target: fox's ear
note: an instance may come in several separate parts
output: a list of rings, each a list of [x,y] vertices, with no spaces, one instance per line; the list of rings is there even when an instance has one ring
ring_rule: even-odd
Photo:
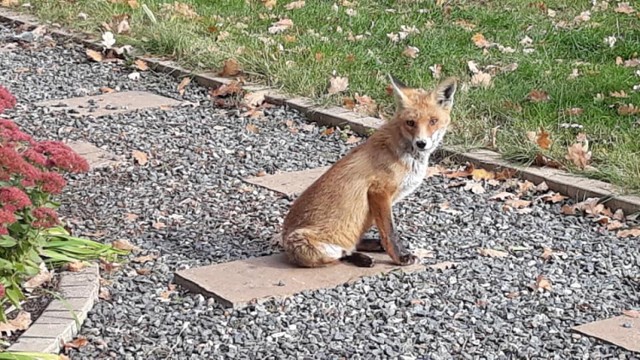
[[[450,110],[453,106],[454,101],[454,97],[457,87],[457,79],[452,77],[446,79],[439,84],[436,88],[434,92],[434,96],[436,101],[438,105],[446,110]]]
[[[410,89],[406,85],[394,77],[393,75],[389,74],[388,76],[390,80],[394,95],[396,99],[396,105],[400,107],[406,106],[408,102],[408,98],[405,92]]]

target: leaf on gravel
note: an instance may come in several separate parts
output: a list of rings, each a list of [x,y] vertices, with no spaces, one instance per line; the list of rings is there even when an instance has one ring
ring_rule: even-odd
[[[122,250],[129,251],[137,250],[138,248],[127,240],[125,239],[119,239],[112,242],[112,247],[116,249]]]
[[[501,192],[490,197],[489,200],[498,200],[503,201],[507,199],[511,199],[515,198],[516,195],[512,193],[508,192]]]
[[[548,248],[545,247],[541,256],[542,259],[546,261],[547,260],[551,259],[554,253],[552,249]]]
[[[504,169],[496,173],[495,178],[495,180],[501,180],[501,181],[513,178],[517,173],[517,170],[508,168],[504,168]]]
[[[445,169],[441,164],[440,166],[439,164],[435,166],[431,166],[427,168],[427,173],[426,177],[432,177],[430,176],[440,175],[446,171],[446,167]]]
[[[480,194],[485,193],[485,190],[482,183],[473,181],[470,181],[465,185],[464,190],[470,191],[475,194]]]
[[[141,151],[137,150],[133,150],[132,153],[132,155],[135,160],[139,165],[143,166],[148,163],[148,159],[147,154]]]
[[[639,113],[640,113],[640,107],[636,107],[635,105],[631,104],[622,104],[624,105],[620,105],[617,109],[617,113],[621,116],[635,115]]]
[[[501,258],[506,257],[510,254],[507,252],[488,248],[480,248],[477,250],[480,255],[488,257]]]
[[[535,186],[534,191],[537,192],[544,192],[549,190],[549,188],[546,182],[544,181],[542,181],[542,182]]]
[[[411,46],[406,46],[402,53],[402,55],[403,55],[410,58],[415,59],[420,51],[417,47]]]
[[[535,190],[536,186],[531,182],[527,180],[519,182],[518,181],[519,195],[522,195],[529,192],[530,191]]]
[[[628,317],[635,318],[640,318],[640,311],[636,310],[625,310],[621,313],[626,316]]]
[[[166,228],[166,224],[162,222],[158,221],[159,222],[154,222],[152,225],[153,228],[159,230]]]
[[[625,221],[625,215],[623,210],[621,209],[617,209],[619,210],[616,210],[612,217],[614,220]]]
[[[588,149],[588,143],[575,143],[568,147],[567,154],[565,157],[568,160],[572,161],[574,165],[581,169],[586,169],[591,159],[591,153]]]
[[[305,1],[303,0],[299,0],[301,1],[294,1],[286,5],[285,4],[285,9],[290,10],[299,9],[305,6]]]
[[[245,128],[247,131],[254,134],[258,134],[259,132],[259,130],[257,126],[253,124],[247,124]]]
[[[95,61],[96,62],[100,62],[103,60],[103,56],[102,53],[99,52],[91,49],[87,49],[86,52],[87,57],[91,60]]]
[[[542,275],[536,276],[536,280],[535,284],[530,287],[534,290],[542,291],[544,290],[551,291],[552,289],[552,285],[549,279]]]
[[[621,221],[615,220],[611,220],[613,221],[608,222],[607,227],[606,225],[607,230],[612,231],[620,229],[624,227],[624,225]]]
[[[79,262],[72,262],[67,264],[65,269],[71,272],[78,272],[86,266],[87,265],[83,262],[77,261]]]
[[[617,233],[617,236],[620,238],[636,237],[640,237],[640,228],[632,228],[634,229],[622,230]]]
[[[213,97],[221,97],[229,95],[240,94],[243,90],[240,82],[236,81],[232,81],[232,82],[228,84],[224,84],[215,89],[210,91],[210,95]]]
[[[268,32],[272,34],[275,34],[283,32],[289,29],[293,26],[293,22],[291,19],[285,18],[273,23],[272,22],[272,26],[268,28]]]
[[[341,92],[347,90],[349,83],[348,78],[346,77],[340,77],[332,76],[330,80],[330,85],[328,89],[328,94],[333,94]]]
[[[358,142],[362,139],[361,138],[354,135],[352,135],[344,142],[347,144],[353,144]]]
[[[31,314],[25,311],[21,310],[15,318],[11,320],[7,320],[7,322],[0,322],[0,334],[5,333],[9,336],[12,332],[24,330],[28,329],[28,328],[31,323]]]
[[[466,178],[472,175],[474,168],[473,164],[467,164],[463,169],[452,171],[447,171],[444,175],[448,178]]]
[[[139,216],[137,214],[127,213],[125,216],[125,220],[128,222],[132,222],[136,220]]]
[[[541,199],[546,202],[556,203],[565,200],[569,198],[559,193],[553,192],[550,193],[541,196],[540,199]]]
[[[495,178],[495,173],[486,170],[481,168],[479,168],[473,170],[471,175],[472,175],[473,180],[479,181],[482,180],[490,180]]]
[[[110,292],[108,288],[101,287],[99,292],[98,297],[103,300],[108,301],[112,300],[112,297]]]
[[[146,61],[139,59],[137,60],[135,60],[134,64],[137,69],[141,71],[145,71],[149,70],[149,67]]]
[[[143,275],[141,276],[147,275],[151,273],[151,269],[147,268],[140,268],[135,270],[138,275]]]
[[[35,289],[39,287],[43,284],[51,280],[52,278],[52,274],[46,267],[43,262],[40,265],[40,272],[36,275],[32,277],[22,285],[27,292],[31,292]]]
[[[252,107],[258,107],[264,103],[265,99],[265,95],[269,91],[265,90],[263,91],[249,92],[245,94],[244,98],[244,102],[247,106]]]
[[[189,77],[184,77],[180,83],[178,84],[177,89],[181,97],[182,96],[183,96],[185,92],[186,87],[190,84],[191,80],[191,78]]]
[[[86,337],[82,336],[78,336],[78,337],[71,341],[64,344],[65,351],[72,348],[75,349],[78,349],[87,345],[88,344],[88,340]]]
[[[132,259],[133,262],[138,263],[143,263],[156,260],[158,257],[157,255],[153,255],[149,254],[151,255],[146,255],[137,257]]]
[[[220,76],[225,77],[231,77],[236,76],[241,73],[240,66],[237,60],[232,58],[231,59],[227,59],[224,63],[223,68],[220,73]]]
[[[534,102],[545,102],[550,100],[549,94],[545,92],[540,90],[534,90],[536,89],[532,90],[531,90],[527,97],[528,100]]]
[[[531,201],[518,199],[509,199],[505,201],[505,205],[511,207],[511,208],[520,209],[527,207],[531,204]]]
[[[634,8],[630,6],[628,2],[620,2],[622,3],[618,3],[617,7],[613,10],[618,13],[631,14],[635,12],[635,10]]]
[[[575,206],[573,206],[565,204],[561,208],[561,213],[565,215],[574,215],[576,214],[576,210]]]
[[[486,39],[482,33],[477,33],[473,35],[471,39],[472,41],[477,47],[482,48],[486,48],[491,46],[491,43],[488,41]]]

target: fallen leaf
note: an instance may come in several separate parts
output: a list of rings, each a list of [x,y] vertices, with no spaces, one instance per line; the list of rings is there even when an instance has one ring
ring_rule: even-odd
[[[476,26],[475,24],[471,23],[466,20],[462,19],[459,19],[454,22],[454,23],[459,26],[466,30],[470,31],[474,29]]]
[[[640,311],[636,310],[624,310],[622,313],[626,316],[628,317],[635,318],[640,318]]]
[[[259,132],[259,130],[257,126],[253,124],[247,124],[245,128],[247,131],[254,134],[258,134]]]
[[[138,249],[135,245],[131,244],[128,240],[124,239],[119,239],[112,242],[112,247],[116,249],[128,251],[132,251]]]
[[[24,289],[28,292],[32,292],[35,289],[39,287],[43,284],[51,280],[53,275],[46,267],[43,262],[40,265],[40,270],[38,274],[32,277],[23,284]]]
[[[116,28],[116,32],[119,34],[125,34],[129,33],[131,29],[127,18],[125,18],[119,22]]]
[[[148,159],[146,153],[143,152],[138,150],[133,150],[132,153],[132,155],[135,160],[139,165],[144,166],[146,163],[147,165]]]
[[[490,180],[495,178],[495,173],[486,170],[481,168],[477,168],[479,169],[474,169],[471,174],[473,179],[474,180],[478,181],[483,180]]]
[[[262,0],[263,5],[269,10],[271,10],[276,6],[277,2],[277,0]]]
[[[477,33],[473,35],[471,39],[472,41],[477,47],[482,48],[486,48],[491,46],[491,43],[488,41],[486,39],[482,33]]]
[[[548,248],[544,248],[541,257],[544,261],[548,260],[552,257],[554,253],[552,249]]]
[[[505,294],[505,295],[507,298],[511,299],[518,298],[516,297],[520,296],[520,292],[515,291],[517,292],[510,292]]]
[[[402,53],[404,56],[414,59],[417,57],[420,50],[416,47],[412,46],[406,46]]]
[[[231,77],[236,76],[241,73],[240,67],[238,61],[232,58],[225,61],[223,67],[222,71],[220,72],[220,76],[225,77]]]
[[[527,207],[531,204],[531,201],[518,199],[509,199],[505,201],[505,205],[516,209],[519,209]]]
[[[63,347],[68,350],[69,349],[74,348],[72,349],[77,349],[85,346],[88,344],[88,340],[86,337],[82,336],[78,336],[78,337],[71,341],[66,343],[64,343]]]
[[[151,269],[145,268],[140,268],[135,270],[138,275],[149,275],[147,274],[151,273]]]
[[[513,178],[517,173],[517,170],[515,169],[504,168],[504,169],[496,173],[495,178],[497,180],[505,180]]]
[[[154,222],[152,225],[152,227],[158,230],[160,230],[166,228],[166,224],[165,224],[162,222]]]
[[[441,75],[442,65],[440,64],[435,64],[431,66],[429,66],[429,70],[430,70],[434,79],[440,79]]]
[[[102,87],[99,89],[101,93],[113,93],[115,90],[111,88],[107,87]]]
[[[272,22],[272,26],[268,28],[268,32],[272,34],[276,34],[287,30],[293,26],[293,22],[291,19],[285,18],[273,23]]]
[[[133,262],[138,263],[143,263],[156,260],[159,257],[156,255],[146,255],[144,256],[140,256],[132,259]]]
[[[612,217],[614,220],[625,221],[625,215],[623,210],[621,209],[617,209],[619,210],[616,210]]]
[[[633,59],[625,60],[624,60],[622,64],[626,67],[635,67],[640,66],[640,59],[638,58],[631,58]],[[617,58],[616,61],[617,63]]]
[[[185,88],[190,84],[191,80],[191,78],[189,77],[184,77],[181,81],[177,87],[178,93],[179,91],[180,96],[183,96],[185,92]]]
[[[581,169],[585,169],[588,165],[591,159],[591,153],[588,149],[588,144],[576,143],[568,147],[567,154],[565,157],[568,160],[572,161],[574,165],[575,165]]]
[[[188,4],[175,1],[172,3],[167,3],[162,5],[162,10],[166,12],[170,12],[175,13],[183,17],[192,19],[200,17],[199,16],[192,7]],[[271,0],[274,1],[276,0]]]
[[[465,185],[464,190],[466,190],[470,191],[475,194],[480,194],[485,193],[485,190],[481,182],[470,181]]]
[[[249,92],[245,94],[244,99],[244,103],[249,106],[252,107],[257,107],[261,105],[265,100],[265,96],[267,93],[267,91],[257,91],[255,92]]]
[[[632,228],[634,229],[622,230],[617,233],[617,236],[621,238],[634,237],[640,237],[640,228]]]
[[[328,89],[328,94],[333,94],[338,93],[344,91],[348,88],[349,83],[348,78],[344,77],[340,77],[332,76],[330,80],[330,85]]]
[[[139,59],[135,61],[134,64],[137,69],[141,71],[145,71],[149,70],[149,67],[146,61]]]
[[[499,200],[503,201],[507,199],[510,199],[515,198],[516,195],[512,193],[508,192],[501,192],[490,197],[489,200]]]
[[[537,276],[535,284],[531,287],[535,290],[544,290],[551,291],[552,287],[551,281],[542,275],[538,275],[540,276]]]
[[[519,193],[521,195],[533,190],[535,190],[536,186],[531,182],[527,180],[518,183]]]
[[[612,220],[606,225],[607,230],[612,231],[620,229],[624,227],[624,225],[621,221],[617,220]]]
[[[565,115],[572,116],[578,116],[582,114],[583,114],[584,110],[581,108],[577,108],[573,107],[575,108],[570,108],[563,110],[563,114]]]
[[[103,60],[103,56],[102,53],[99,52],[91,49],[87,49],[86,52],[87,57],[92,60],[96,62],[100,62]]]
[[[473,74],[470,81],[472,86],[477,87],[488,88],[492,86],[492,78],[490,74],[483,72],[480,72]]]
[[[565,215],[575,215],[576,213],[576,209],[574,206],[566,205],[566,204],[561,207],[561,213]]]
[[[550,158],[539,153],[535,157],[534,161],[534,165],[542,167],[549,167],[559,169],[563,168],[562,164],[557,161]]]
[[[636,107],[636,106],[632,104],[624,105],[625,104],[618,106],[617,113],[622,116],[633,115],[640,113],[640,107]]]
[[[627,98],[628,96],[625,91],[621,90],[619,91],[610,92],[610,94],[608,94],[612,97],[619,98]]]
[[[375,101],[370,97],[366,95],[359,96],[356,92],[355,96],[356,103],[354,109],[356,112],[370,116],[374,116],[377,112],[377,105]]]
[[[556,203],[567,199],[569,198],[559,193],[550,193],[548,194],[543,195],[540,197],[543,201],[547,202]]]
[[[546,132],[542,127],[539,132],[536,139],[536,143],[543,149],[549,149],[552,143],[552,142],[549,137],[550,133]]]
[[[477,250],[480,255],[488,257],[496,257],[501,258],[506,257],[510,254],[508,252],[487,248],[481,248]]]
[[[464,169],[460,170],[450,171],[446,172],[444,175],[449,178],[465,178],[471,176],[474,170],[474,168],[473,164],[467,164]]]
[[[77,261],[79,262],[72,262],[67,264],[65,269],[71,272],[77,272],[84,268],[86,266],[84,262],[83,262]]]
[[[355,102],[352,98],[348,97],[343,97],[343,106],[349,110],[354,110],[355,106]]]
[[[108,288],[100,288],[100,290],[98,296],[98,297],[103,300],[108,301],[112,300],[112,297]]]
[[[131,222],[137,220],[139,216],[135,214],[129,213],[128,212],[125,216],[125,220],[128,222]]]
[[[305,6],[305,1],[303,0],[299,0],[301,1],[294,1],[286,5],[285,4],[285,9],[290,10],[299,9]]]
[[[319,62],[323,60],[324,58],[324,54],[319,52],[315,54],[315,58],[317,62]]]
[[[613,10],[618,13],[631,14],[635,12],[635,10],[634,8],[630,6],[628,2],[620,2],[622,3],[618,3],[617,7]]]
[[[242,93],[243,90],[241,85],[240,82],[236,81],[232,81],[232,82],[228,84],[224,84],[215,89],[210,91],[210,95],[213,97],[220,97],[228,95],[238,94]]]
[[[534,190],[536,191],[534,192],[542,192],[547,191],[550,189],[545,181],[542,181],[542,182],[535,186]]]
[[[13,332],[18,331],[24,330],[28,329],[31,322],[31,314],[27,312],[21,310],[15,318],[7,321],[8,322],[0,322],[0,334],[5,333],[9,335]]]
[[[530,90],[532,91],[528,94],[527,99],[533,102],[545,102],[550,100],[550,99],[549,95],[545,92],[540,90]]]
[[[359,142],[361,139],[362,138],[352,135],[344,142],[347,144],[353,144]]]

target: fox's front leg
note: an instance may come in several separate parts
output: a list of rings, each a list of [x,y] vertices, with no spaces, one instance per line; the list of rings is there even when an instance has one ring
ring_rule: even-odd
[[[399,236],[394,221],[392,207],[391,192],[382,187],[374,186],[368,191],[368,199],[370,210],[380,234],[380,241],[382,246],[386,252],[392,259],[396,263],[400,265],[410,265],[418,262],[418,258],[407,250],[400,241]]]

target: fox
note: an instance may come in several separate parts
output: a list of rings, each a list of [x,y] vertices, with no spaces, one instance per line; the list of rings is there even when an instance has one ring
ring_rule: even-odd
[[[426,177],[430,156],[442,142],[451,121],[451,112],[457,87],[457,79],[453,77],[446,78],[429,91],[422,88],[409,87],[389,73],[390,86],[394,95],[395,109],[393,116],[364,141],[338,160],[295,199],[283,221],[281,236],[281,243],[287,258],[297,266],[308,268],[324,267],[345,261],[359,267],[374,267],[375,260],[364,252],[385,252],[395,264],[402,266],[412,265],[419,261],[417,256],[409,252],[400,239],[393,214],[393,206],[414,192]],[[364,237],[374,224],[378,230],[379,238]]]

